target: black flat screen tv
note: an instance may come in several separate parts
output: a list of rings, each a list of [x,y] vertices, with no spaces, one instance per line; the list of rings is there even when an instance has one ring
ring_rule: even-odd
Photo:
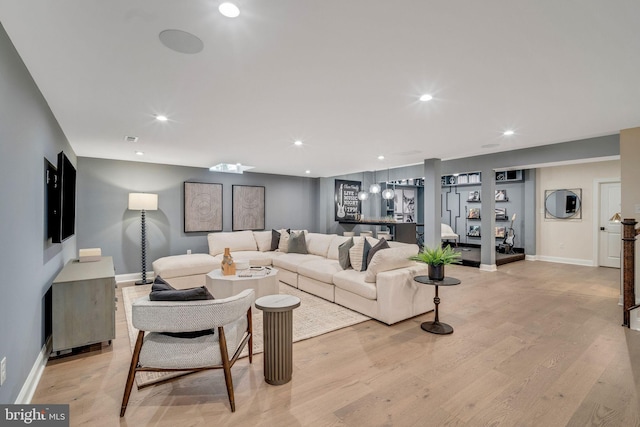
[[[53,243],[60,243],[75,234],[75,214],[76,208],[75,204],[76,190],[76,170],[64,153],[60,152],[57,159],[57,169],[54,169],[50,164],[47,168],[47,224],[48,230],[47,235],[51,238]]]

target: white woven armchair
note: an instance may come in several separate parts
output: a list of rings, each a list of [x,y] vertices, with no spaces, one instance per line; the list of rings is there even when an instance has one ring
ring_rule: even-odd
[[[455,233],[451,227],[447,224],[441,223],[441,240],[454,240],[455,242],[456,247],[458,244],[459,235]]]
[[[132,306],[132,325],[139,330],[133,353],[123,398],[120,416],[124,416],[136,373],[140,371],[196,371],[212,369],[223,369],[231,411],[235,412],[235,404],[231,368],[248,342],[249,362],[252,363],[253,345],[251,308],[255,298],[254,289],[248,289],[232,297],[215,300],[183,301],[150,301],[148,297],[137,299]],[[201,331],[211,330],[215,333],[199,334],[195,337],[176,336],[177,334]]]

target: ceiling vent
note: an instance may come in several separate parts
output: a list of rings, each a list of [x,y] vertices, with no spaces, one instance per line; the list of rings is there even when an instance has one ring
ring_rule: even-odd
[[[125,136],[124,139],[127,142],[134,143],[138,142],[139,138],[140,137],[134,136]]]

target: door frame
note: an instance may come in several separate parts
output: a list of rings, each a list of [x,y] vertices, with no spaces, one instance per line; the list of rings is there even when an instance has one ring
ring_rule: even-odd
[[[600,226],[599,222],[600,214],[600,185],[606,183],[621,183],[621,177],[617,177],[615,178],[604,178],[594,179],[593,183],[593,206],[592,210],[593,226],[593,266],[600,267],[599,258],[600,232],[599,228]]]

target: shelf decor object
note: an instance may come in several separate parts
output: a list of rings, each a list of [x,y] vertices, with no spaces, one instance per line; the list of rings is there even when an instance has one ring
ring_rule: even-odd
[[[265,186],[258,186],[232,185],[232,231],[251,230],[265,230]]]
[[[184,232],[207,232],[222,231],[223,227],[222,217],[223,189],[223,184],[191,182],[184,182]]]
[[[141,280],[134,283],[137,285],[151,284],[151,280],[147,280],[146,275],[146,211],[154,211],[158,209],[158,194],[142,193],[129,193],[128,204],[128,210],[139,210],[141,213]]]

